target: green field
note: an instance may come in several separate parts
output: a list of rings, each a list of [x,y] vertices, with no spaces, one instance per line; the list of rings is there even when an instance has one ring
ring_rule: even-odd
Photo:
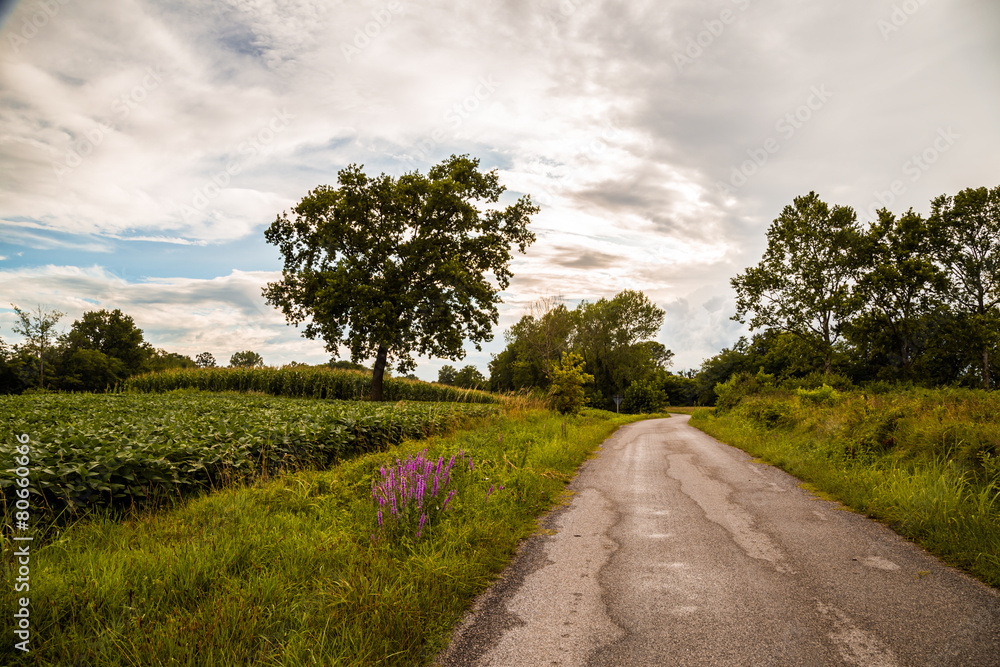
[[[378,403],[296,399],[269,396],[185,391],[160,394],[63,394],[0,396],[0,469],[5,471],[0,481],[8,505],[14,490],[15,435],[26,434],[31,440],[30,469],[35,506],[49,508],[54,512],[112,505],[123,506],[176,498],[192,492],[305,466],[323,468],[338,460],[398,444],[405,438],[426,437],[496,413],[494,405],[447,403]]]
[[[532,534],[537,516],[557,502],[577,466],[620,425],[640,418],[587,409],[569,418],[531,405],[527,399],[494,405],[344,403],[263,396],[185,392],[150,395],[39,395],[4,399],[4,447],[17,433],[31,433],[31,483],[45,479],[60,490],[55,460],[68,453],[80,460],[118,461],[119,452],[141,452],[147,463],[130,465],[135,472],[163,461],[176,465],[177,475],[197,475],[226,459],[219,452],[237,451],[255,472],[171,503],[92,511],[74,520],[52,525],[31,545],[30,582],[30,596],[31,653],[16,651],[10,641],[0,644],[0,664],[11,665],[374,665],[429,665],[475,595],[483,591],[507,563],[520,539]],[[379,524],[376,484],[385,484],[386,471],[411,467],[416,458],[440,469],[454,457],[454,468],[430,503],[426,525],[412,506]],[[262,469],[275,447],[334,456],[327,469]],[[3,537],[3,606],[14,610],[17,572],[9,512]]]

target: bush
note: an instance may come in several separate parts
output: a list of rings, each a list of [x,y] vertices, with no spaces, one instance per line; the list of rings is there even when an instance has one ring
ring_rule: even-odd
[[[785,379],[780,383],[781,388],[790,390],[801,389],[817,389],[827,385],[839,391],[848,391],[856,387],[850,378],[836,373],[826,374],[822,372],[816,371],[802,377]]]
[[[760,370],[755,376],[748,373],[737,373],[728,380],[715,386],[714,390],[717,396],[716,405],[717,412],[723,413],[733,409],[745,398],[749,396],[759,395],[768,390],[773,391],[775,384],[775,376],[767,374]]]
[[[562,414],[573,414],[586,404],[587,400],[582,385],[594,382],[594,376],[583,372],[583,359],[581,355],[575,352],[565,352],[559,362],[555,364],[551,372],[552,383],[549,392],[549,396],[552,401],[553,408]]]
[[[667,400],[666,394],[649,382],[633,381],[624,393],[623,411],[632,414],[645,414],[657,412]]]
[[[820,387],[815,389],[805,389],[801,388],[794,390],[801,402],[815,405],[830,406],[839,404],[843,398],[842,394],[829,385],[824,384]]]

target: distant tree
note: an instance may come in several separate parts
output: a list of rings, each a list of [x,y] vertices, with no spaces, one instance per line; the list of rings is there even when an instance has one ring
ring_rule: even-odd
[[[593,405],[606,405],[604,397],[620,392],[634,380],[649,380],[669,367],[673,353],[662,344],[651,339],[659,332],[665,314],[640,291],[624,290],[610,299],[601,299],[595,303],[583,302],[572,312],[554,299],[544,299],[532,304],[531,313],[525,315],[506,332],[507,347],[489,363],[490,386],[493,391],[503,391],[528,387],[546,388],[551,383],[550,370],[566,351],[573,348],[584,357],[587,372],[596,378],[589,392]]]
[[[152,350],[148,363],[149,371],[158,372],[175,369],[192,369],[197,368],[195,361],[188,356],[172,352],[157,348]]]
[[[454,385],[457,373],[457,371],[452,365],[444,365],[439,370],[437,382],[441,384],[450,385]]]
[[[622,411],[632,414],[646,414],[658,412],[667,402],[667,394],[651,380],[644,381],[633,381],[625,390],[623,396]]]
[[[111,388],[129,375],[124,363],[119,359],[108,355],[96,349],[78,347],[65,350],[58,364],[58,387],[63,390],[99,392]]]
[[[203,352],[196,355],[195,362],[196,366],[200,368],[212,368],[217,367],[217,362],[214,356],[209,352]]]
[[[466,365],[455,374],[453,384],[459,387],[466,388],[486,388],[488,384],[487,378],[473,365]]]
[[[39,304],[35,313],[26,312],[12,304],[14,310],[18,317],[18,321],[13,325],[13,331],[24,338],[24,343],[15,346],[15,352],[21,352],[21,359],[29,358],[33,359],[29,376],[37,369],[37,387],[45,388],[45,372],[46,364],[51,362],[54,351],[53,344],[57,337],[55,326],[64,313],[56,311],[44,312]]]
[[[625,290],[610,299],[603,298],[593,303],[584,302],[579,306],[577,329],[573,339],[573,346],[581,352],[586,362],[588,371],[594,375],[596,387],[608,395],[620,393],[633,381],[646,379],[658,368],[666,368],[673,354],[661,344],[651,340],[661,329],[665,312],[659,308],[641,291]]]
[[[72,353],[78,350],[91,350],[98,351],[119,362],[120,368],[117,372],[126,375],[136,374],[144,370],[153,350],[144,340],[142,331],[136,327],[133,318],[116,309],[110,312],[104,309],[98,311],[90,311],[74,322],[70,330],[62,340],[68,354],[72,357]],[[75,355],[75,359],[88,359],[87,364],[92,364],[96,358],[91,355]]]
[[[551,372],[551,383],[548,394],[555,410],[563,414],[572,414],[578,412],[587,402],[583,386],[594,381],[594,376],[583,372],[584,361],[581,355],[573,351],[566,351],[559,362],[553,365]]]
[[[231,367],[247,368],[262,367],[264,364],[262,357],[258,353],[248,350],[235,353],[231,356],[229,363]]]
[[[551,367],[560,360],[563,353],[569,349],[571,340],[577,325],[577,314],[570,311],[553,297],[547,297],[532,303],[530,307],[530,314],[523,316],[505,335],[506,341],[513,344],[522,375],[544,378],[544,385],[549,384]]]
[[[509,286],[512,244],[523,253],[536,237],[526,229],[532,215],[539,211],[526,196],[503,209],[494,208],[504,190],[495,171],[480,173],[478,160],[456,155],[430,169],[427,176],[414,172],[395,178],[385,175],[370,179],[354,164],[338,172],[338,189],[323,185],[310,192],[294,209],[294,221],[282,213],[264,234],[267,242],[277,245],[285,259],[282,280],[268,284],[263,293],[268,303],[280,308],[290,324],[305,323],[303,334],[308,338],[323,337],[327,350],[335,354],[342,343],[349,347],[353,361],[374,357],[371,399],[383,399],[382,382],[387,361],[392,359],[401,373],[414,369],[413,354],[461,360],[463,339],[476,344],[492,338],[492,327],[498,320],[499,293]]]
[[[853,208],[838,206],[830,207],[813,192],[795,199],[793,205],[787,206],[767,231],[768,245],[761,262],[730,281],[737,294],[737,313],[731,318],[743,323],[748,314],[751,329],[776,329],[797,335],[821,355],[825,373],[832,374],[835,345],[840,335],[842,323],[852,317],[858,306],[852,291],[853,278],[856,274],[861,234]]]
[[[933,200],[930,223],[936,242],[936,258],[943,267],[947,278],[946,296],[951,305],[965,317],[971,347],[976,350],[981,384],[986,390],[992,387],[990,364],[991,349],[997,345],[1000,327],[1000,219],[1000,186],[991,189],[983,188],[963,190],[954,197],[941,196]]]
[[[22,390],[23,386],[18,376],[14,362],[14,350],[0,338],[0,394],[6,394],[18,392]]]
[[[332,360],[327,364],[330,368],[344,370],[356,370],[370,372],[372,369],[363,365],[362,364],[347,360]]]

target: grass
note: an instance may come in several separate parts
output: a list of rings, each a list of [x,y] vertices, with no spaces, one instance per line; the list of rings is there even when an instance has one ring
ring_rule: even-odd
[[[694,426],[765,461],[778,466],[853,509],[881,521],[953,565],[962,568],[993,587],[1000,587],[1000,436],[1000,396],[972,390],[941,389],[935,390],[917,389],[877,395],[820,390],[796,392],[765,391],[726,401],[731,409],[696,412],[690,421]]]
[[[135,512],[122,521],[100,512],[51,534],[48,543],[31,545],[31,653],[19,654],[8,640],[0,646],[0,663],[11,665],[199,665],[426,665],[444,646],[451,629],[474,596],[486,588],[511,557],[519,540],[533,532],[536,517],[555,502],[578,465],[620,425],[641,418],[588,409],[571,418],[540,409],[524,397],[507,402],[507,413],[485,419],[477,426],[420,441],[406,441],[390,451],[368,453],[324,471],[300,471],[191,499],[165,512]],[[440,521],[427,525],[419,538],[384,539],[379,534],[371,483],[381,477],[380,468],[425,451],[431,459],[464,452],[476,465],[454,484],[457,492]],[[13,606],[15,566],[8,543],[2,567],[7,610]]]

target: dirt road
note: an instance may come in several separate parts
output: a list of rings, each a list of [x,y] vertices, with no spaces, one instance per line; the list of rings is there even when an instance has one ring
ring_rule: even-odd
[[[574,492],[571,504],[546,518],[547,533],[531,538],[499,582],[481,597],[440,662],[441,666],[503,666],[747,665],[980,666],[1000,665],[1000,596],[996,591],[947,566],[883,526],[800,489],[796,479],[690,427],[686,416],[629,424],[604,443],[598,457],[587,462],[570,487]]]

